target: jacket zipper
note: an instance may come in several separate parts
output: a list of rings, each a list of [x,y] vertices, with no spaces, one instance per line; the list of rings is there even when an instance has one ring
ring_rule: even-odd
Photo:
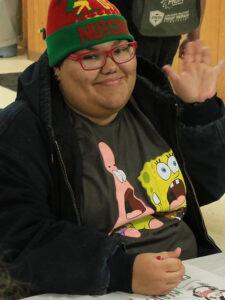
[[[187,170],[185,164],[185,160],[182,152],[181,149],[179,141],[179,126],[177,121],[176,126],[176,133],[177,145],[178,149],[181,159],[183,167],[184,172],[189,183],[193,194],[194,196],[194,200],[197,205],[199,212],[201,216],[201,223],[203,227],[204,231],[204,234],[207,240],[215,247],[219,250],[220,250],[213,240],[212,239],[208,234],[208,233],[204,220],[199,203],[198,204],[197,195],[194,186]],[[177,117],[179,120],[180,115],[180,111],[179,106],[176,102],[175,107],[176,105],[176,111]]]
[[[67,187],[69,191],[70,195],[73,205],[75,213],[77,218],[77,222],[78,226],[81,226],[81,220],[78,208],[76,202],[74,193],[70,183],[68,177],[64,161],[63,160],[59,145],[57,141],[58,140],[54,140],[54,144],[55,144],[59,159],[61,167],[65,181]]]

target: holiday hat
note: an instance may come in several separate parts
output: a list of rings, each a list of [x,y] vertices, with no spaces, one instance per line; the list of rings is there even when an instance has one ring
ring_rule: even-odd
[[[127,40],[134,41],[133,37],[129,32],[126,20],[115,6],[107,0],[52,0],[49,7],[46,34],[47,51],[49,59],[49,63],[50,67],[53,67],[71,53],[75,52],[79,50],[86,49],[97,44],[115,40]]]

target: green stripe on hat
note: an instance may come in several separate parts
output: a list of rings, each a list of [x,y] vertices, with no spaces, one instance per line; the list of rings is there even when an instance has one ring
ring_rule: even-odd
[[[120,15],[104,15],[89,19],[66,26],[47,37],[46,41],[47,45],[47,49],[49,60],[49,66],[52,67],[58,63],[66,57],[71,53],[84,49],[87,49],[92,46],[102,43],[115,40],[129,40],[133,41],[134,37],[130,34],[128,29],[126,19]]]

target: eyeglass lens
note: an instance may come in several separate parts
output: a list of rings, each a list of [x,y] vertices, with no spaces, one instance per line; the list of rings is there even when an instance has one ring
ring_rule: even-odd
[[[114,48],[109,52],[107,54],[103,52],[91,52],[81,57],[81,63],[84,69],[88,70],[101,68],[105,63],[106,58],[108,54],[115,62],[119,64],[127,62],[133,58],[135,54],[135,48],[133,44],[124,44]]]

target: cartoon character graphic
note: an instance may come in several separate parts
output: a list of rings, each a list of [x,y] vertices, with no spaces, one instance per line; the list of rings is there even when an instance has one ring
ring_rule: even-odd
[[[155,159],[145,163],[143,168],[138,179],[141,183],[143,187],[146,191],[149,198],[155,207],[157,212],[167,212],[177,210],[181,208],[186,207],[186,189],[183,177],[180,170],[179,166],[173,154],[172,150],[168,151]]]
[[[160,221],[153,216],[151,215],[147,216],[146,216],[140,219],[135,220],[128,224],[127,223],[127,228],[134,228],[138,230],[149,229],[155,229],[159,228],[164,225],[163,222]]]
[[[154,214],[154,210],[146,205],[142,200],[135,195],[134,188],[127,179],[126,175],[123,170],[117,168],[114,155],[110,147],[104,142],[100,142],[98,145],[106,170],[113,176],[114,180],[116,198],[118,205],[118,218],[112,230],[112,231],[126,224],[131,223],[136,219],[137,219]],[[134,237],[138,237],[141,235],[138,229],[131,225],[122,228],[120,233],[127,236]],[[149,227],[154,226],[158,227],[162,226],[162,222],[152,218],[152,220],[148,221]]]
[[[218,288],[211,286],[206,285],[204,286],[200,286],[193,289],[193,296],[201,298],[204,298],[208,300],[212,300],[216,299],[221,300],[225,300],[224,294],[225,290],[219,290]]]

